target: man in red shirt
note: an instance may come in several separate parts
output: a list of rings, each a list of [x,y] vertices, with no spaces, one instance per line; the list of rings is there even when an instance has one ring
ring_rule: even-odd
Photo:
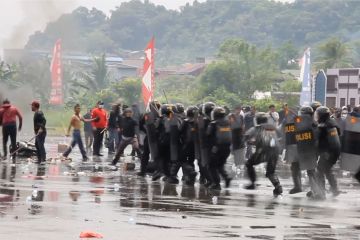
[[[7,99],[3,101],[3,105],[0,109],[0,118],[2,123],[3,145],[4,157],[6,160],[7,154],[7,144],[9,137],[10,137],[12,149],[16,149],[17,124],[17,119],[18,117],[19,121],[18,131],[21,131],[22,125],[22,116],[16,107],[11,105],[9,99],[8,101]],[[13,156],[13,160],[15,160],[15,153]]]
[[[93,154],[93,156],[103,156],[100,152],[102,145],[103,140],[104,132],[107,126],[107,113],[105,109],[104,108],[104,103],[101,101],[99,101],[94,109],[92,110],[91,117],[93,119],[92,124],[93,129],[94,133]]]

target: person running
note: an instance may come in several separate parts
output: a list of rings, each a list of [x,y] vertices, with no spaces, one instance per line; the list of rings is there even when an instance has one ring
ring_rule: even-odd
[[[12,151],[15,151],[16,147],[17,127],[17,119],[18,117],[19,121],[18,131],[21,131],[22,127],[22,116],[18,109],[14,106],[11,105],[9,100],[5,99],[3,103],[2,107],[0,111],[0,117],[2,120],[2,125],[3,143],[4,159],[6,159],[7,155],[7,150],[8,146],[7,145],[9,137],[10,137],[11,143],[11,147]],[[12,156],[14,161],[16,159],[16,155],[11,153],[10,153]]]
[[[138,131],[138,123],[132,118],[133,114],[133,113],[132,109],[128,108],[124,110],[124,117],[122,120],[121,124],[121,128],[122,138],[119,145],[115,156],[111,164],[112,166],[116,166],[116,165],[124,151],[127,146],[131,144],[134,150],[137,152],[138,156],[141,156],[141,152],[139,148],[138,137],[137,139]]]
[[[90,122],[94,120],[92,119],[84,119],[80,114],[81,109],[79,104],[74,105],[74,114],[71,119],[70,122],[68,129],[67,136],[70,136],[70,132],[71,128],[73,128],[73,132],[71,144],[68,148],[63,154],[63,157],[67,158],[70,153],[75,146],[77,144],[79,148],[82,155],[83,161],[87,161],[88,159],[83,143],[81,136],[81,122]]]
[[[36,136],[35,139],[35,145],[37,154],[38,164],[44,164],[46,160],[46,153],[44,145],[45,143],[45,139],[47,134],[46,127],[46,119],[43,113],[40,109],[40,103],[37,101],[33,101],[31,104],[31,108],[34,113],[33,124],[34,122],[34,131]]]

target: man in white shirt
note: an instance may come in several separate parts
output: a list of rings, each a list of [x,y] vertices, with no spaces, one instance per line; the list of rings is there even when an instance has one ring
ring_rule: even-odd
[[[279,114],[275,111],[275,107],[274,105],[270,105],[269,108],[268,116],[269,115],[268,123],[274,125],[276,127],[278,127],[279,121]]]

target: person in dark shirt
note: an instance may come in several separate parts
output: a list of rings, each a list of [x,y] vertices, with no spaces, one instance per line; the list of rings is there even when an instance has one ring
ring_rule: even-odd
[[[122,134],[120,144],[118,147],[115,157],[111,164],[111,165],[115,166],[119,160],[125,149],[131,143],[133,148],[137,153],[139,157],[141,154],[139,147],[138,138],[137,140],[138,123],[132,118],[133,112],[130,108],[128,108],[124,110],[124,117],[121,122],[120,128]]]
[[[94,138],[93,134],[93,130],[92,127],[91,122],[84,122],[84,131],[85,139],[86,151],[89,152],[93,143]],[[91,119],[91,109],[89,109],[87,113],[82,117],[85,119]]]
[[[33,101],[31,105],[31,108],[34,113],[34,119],[33,117],[34,127],[34,131],[36,135],[35,142],[35,144],[37,152],[38,164],[44,164],[46,160],[46,153],[44,145],[47,132],[46,131],[46,119],[42,111],[40,111],[40,103],[37,101]]]
[[[121,116],[120,107],[121,107],[120,104],[115,104],[112,106],[112,110],[110,112],[108,122],[109,142],[108,149],[109,147],[109,154],[111,154],[115,153],[115,147],[119,145],[119,133],[120,131],[119,124]]]

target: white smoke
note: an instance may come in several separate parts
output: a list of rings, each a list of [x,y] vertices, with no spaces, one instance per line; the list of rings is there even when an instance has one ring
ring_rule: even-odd
[[[29,35],[39,30],[43,30],[48,22],[56,20],[62,13],[68,12],[72,10],[76,4],[75,0],[22,0],[18,0],[18,4],[22,13],[22,20],[14,27],[10,37],[3,41],[1,45],[5,48],[23,48],[28,40]]]

